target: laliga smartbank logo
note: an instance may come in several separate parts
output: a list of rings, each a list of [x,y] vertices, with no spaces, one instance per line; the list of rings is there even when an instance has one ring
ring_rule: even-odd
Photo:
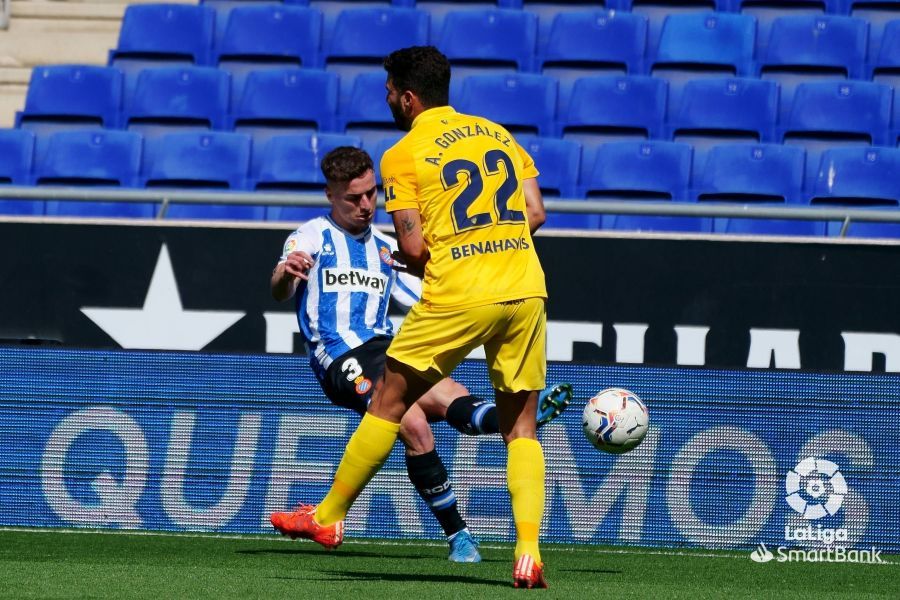
[[[777,546],[774,553],[762,542],[749,556],[754,562],[765,563],[772,561],[791,562],[884,563],[877,548],[865,549],[848,548],[842,544],[848,542],[848,531],[846,527],[830,528],[817,524],[813,528],[813,521],[837,514],[842,507],[847,491],[847,484],[836,463],[827,460],[808,457],[798,462],[793,469],[787,472],[785,480],[785,502],[807,522],[805,526],[793,527],[785,524],[784,537],[786,541],[818,546],[811,548],[792,548],[788,546]]]

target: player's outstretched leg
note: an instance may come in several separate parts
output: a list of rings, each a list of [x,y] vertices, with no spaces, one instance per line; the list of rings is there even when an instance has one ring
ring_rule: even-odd
[[[474,396],[469,395],[457,398],[450,403],[446,412],[446,420],[449,425],[462,433],[469,435],[478,435],[499,433],[499,427],[495,403]],[[549,386],[539,393],[537,416],[537,427],[542,427],[561,415],[573,398],[573,389],[570,383],[561,383]]]
[[[293,512],[278,512],[270,514],[270,522],[280,533],[293,539],[300,538],[313,540],[328,549],[335,549],[343,542],[344,523],[342,520],[327,526],[319,525],[314,518],[316,509],[315,505],[301,505]]]
[[[560,415],[566,409],[573,397],[573,389],[571,384],[567,383],[561,383],[556,385],[552,385],[540,392],[538,399],[537,422],[538,427],[545,425]]]

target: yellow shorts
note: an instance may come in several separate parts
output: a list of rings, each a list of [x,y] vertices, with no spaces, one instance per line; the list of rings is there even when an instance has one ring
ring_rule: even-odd
[[[454,368],[474,349],[483,345],[492,384],[497,390],[511,392],[544,389],[546,373],[546,319],[544,298],[535,297],[517,301],[480,306],[459,311],[435,312],[425,309],[420,303],[413,306],[387,351],[387,355],[420,372],[427,380],[435,382],[450,375]]]

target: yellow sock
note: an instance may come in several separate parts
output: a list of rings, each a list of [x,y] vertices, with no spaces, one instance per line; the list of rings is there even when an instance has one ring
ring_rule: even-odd
[[[508,444],[507,478],[517,535],[515,554],[516,561],[522,554],[530,554],[537,564],[541,562],[538,540],[540,524],[543,516],[545,497],[545,466],[543,453],[539,442],[533,439],[517,438]]]
[[[316,509],[315,520],[322,525],[328,525],[343,520],[358,495],[387,459],[398,436],[400,425],[380,418],[367,413],[350,439],[335,475],[332,487]]]

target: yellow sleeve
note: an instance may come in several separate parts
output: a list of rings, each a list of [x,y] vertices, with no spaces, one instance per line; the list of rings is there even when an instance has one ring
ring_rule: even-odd
[[[386,202],[385,207],[388,213],[404,209],[420,209],[419,202],[417,180],[415,166],[412,155],[398,144],[392,147],[383,155],[380,166]]]
[[[539,172],[535,165],[534,161],[530,155],[526,152],[522,146],[515,142],[516,148],[523,163],[523,168],[522,179],[527,179],[536,178],[539,174]]]

